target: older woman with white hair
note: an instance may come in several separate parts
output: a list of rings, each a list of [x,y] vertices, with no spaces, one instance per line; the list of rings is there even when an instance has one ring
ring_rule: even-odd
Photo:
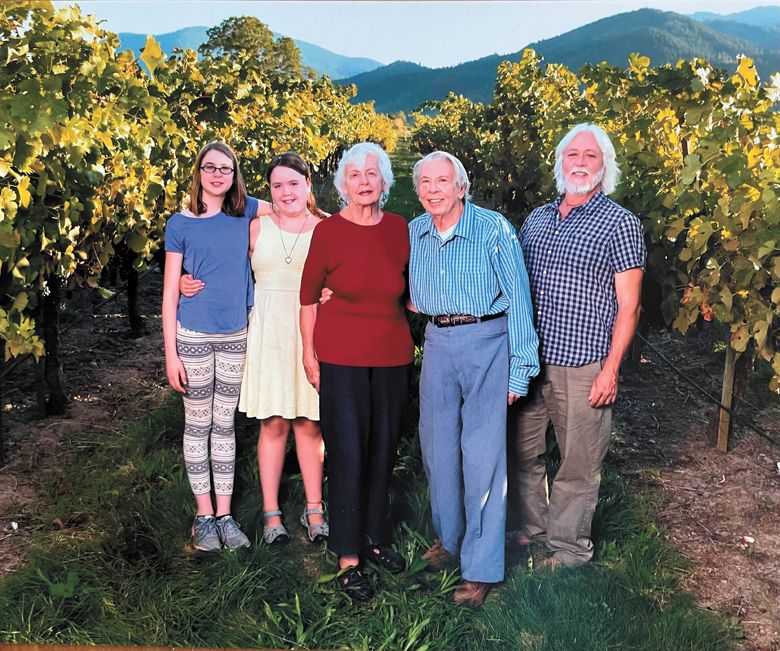
[[[329,548],[339,556],[339,584],[352,598],[363,601],[373,598],[374,588],[359,567],[363,557],[394,573],[405,569],[404,559],[391,548],[388,527],[389,488],[407,396],[414,348],[404,308],[407,297],[407,270],[410,247],[406,219],[382,209],[393,181],[390,159],[379,145],[359,142],[344,153],[333,180],[343,208],[316,226],[303,272],[300,291],[303,362],[308,380],[320,394],[320,415],[328,462],[328,495],[330,518]],[[320,306],[318,302],[324,286],[333,291],[329,301]]]

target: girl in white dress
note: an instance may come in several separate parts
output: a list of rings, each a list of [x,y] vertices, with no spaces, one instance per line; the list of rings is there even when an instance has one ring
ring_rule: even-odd
[[[327,539],[328,526],[325,520],[322,490],[324,447],[319,425],[319,396],[307,380],[302,361],[302,342],[298,325],[300,280],[314,227],[326,215],[317,208],[311,189],[311,172],[307,163],[293,152],[274,157],[266,172],[275,214],[254,219],[250,225],[250,258],[255,277],[255,306],[250,320],[246,364],[238,410],[261,420],[258,444],[258,463],[263,499],[264,521],[264,539],[270,544],[289,541],[289,535],[282,522],[278,496],[289,430],[293,429],[297,455],[303,479],[306,501],[300,520],[311,543]]]

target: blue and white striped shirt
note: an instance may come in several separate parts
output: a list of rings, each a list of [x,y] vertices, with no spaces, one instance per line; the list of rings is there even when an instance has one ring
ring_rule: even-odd
[[[618,308],[614,282],[615,274],[634,268],[645,268],[645,247],[641,223],[636,216],[598,192],[584,205],[573,208],[563,220],[559,210],[562,197],[533,210],[523,224],[519,236],[531,281],[543,364],[577,367],[603,359],[609,354],[614,323]]]
[[[443,243],[428,212],[409,223],[411,246],[409,276],[411,300],[418,310],[426,315],[467,314],[479,317],[504,312],[508,314],[510,364],[509,391],[523,395],[527,393],[530,378],[539,373],[538,339],[534,329],[528,277],[514,229],[502,215],[476,206],[467,201],[451,237]]]

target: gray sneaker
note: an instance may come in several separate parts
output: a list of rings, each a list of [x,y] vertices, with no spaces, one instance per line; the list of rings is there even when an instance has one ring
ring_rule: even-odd
[[[234,551],[240,548],[250,546],[250,542],[247,536],[241,530],[238,523],[229,515],[216,519],[216,529],[223,544],[228,550]]]
[[[218,532],[216,521],[214,515],[208,515],[204,516],[195,516],[192,528],[192,542],[194,549],[202,551],[213,551],[220,550],[222,546]]]

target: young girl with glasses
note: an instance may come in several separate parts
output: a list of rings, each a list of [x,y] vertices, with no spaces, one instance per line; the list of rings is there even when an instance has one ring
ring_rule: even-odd
[[[201,551],[247,547],[251,543],[230,514],[236,454],[234,418],[244,367],[248,313],[253,301],[253,282],[247,254],[249,243],[249,223],[257,214],[270,212],[271,205],[248,196],[234,152],[222,142],[211,142],[200,151],[194,165],[189,211],[176,213],[167,221],[165,239],[166,260],[164,275],[162,314],[167,378],[172,387],[183,395],[185,414],[183,448],[186,470],[198,509],[192,527],[192,546]],[[179,283],[183,267],[205,281],[207,287],[194,297],[180,296]],[[212,475],[216,507],[211,503]]]

